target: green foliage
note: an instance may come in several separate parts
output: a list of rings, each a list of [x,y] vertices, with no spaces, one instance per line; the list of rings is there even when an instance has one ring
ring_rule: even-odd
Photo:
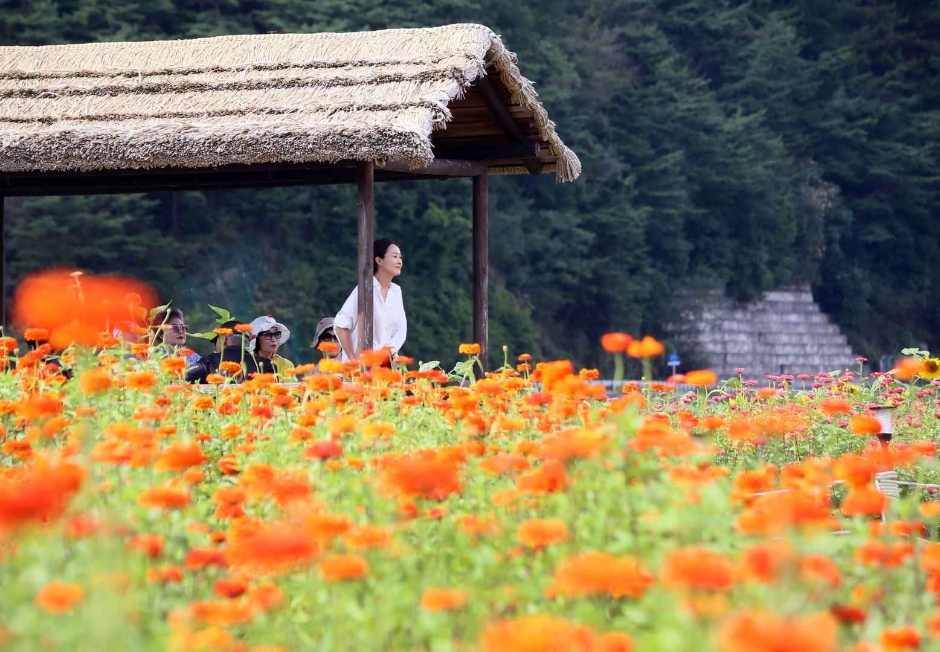
[[[796,0],[599,0],[516,3],[458,0],[322,0],[120,0],[14,0],[0,14],[0,42],[18,44],[199,37],[227,33],[346,31],[473,21],[490,25],[518,53],[523,73],[534,80],[561,134],[582,159],[585,174],[578,183],[558,187],[549,176],[494,179],[491,185],[491,358],[500,359],[500,346],[599,366],[598,336],[609,329],[658,334],[673,314],[676,289],[718,287],[737,299],[752,300],[771,287],[812,282],[816,296],[844,329],[858,352],[873,358],[913,341],[929,346],[940,327],[940,274],[933,263],[940,255],[937,161],[940,157],[940,88],[937,65],[940,11],[935,4],[906,1]],[[8,203],[10,280],[51,263],[127,272],[151,279],[198,330],[213,321],[204,304],[224,305],[242,320],[271,312],[293,329],[286,355],[303,362],[317,320],[335,313],[355,283],[355,196],[349,187],[121,198],[46,198]],[[407,262],[401,282],[410,321],[406,353],[423,359],[439,354],[437,343],[470,340],[470,189],[465,180],[381,186],[377,193],[377,235],[399,239]]]

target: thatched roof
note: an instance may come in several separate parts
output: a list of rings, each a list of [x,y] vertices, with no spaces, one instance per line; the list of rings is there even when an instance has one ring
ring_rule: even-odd
[[[514,57],[491,30],[481,25],[464,24],[424,29],[400,29],[373,32],[228,36],[190,40],[0,48],[0,172],[77,171],[217,166],[234,164],[404,160],[416,165],[430,162],[435,157],[434,136],[454,125],[451,104],[464,98],[480,75],[489,74],[530,140],[541,144],[543,169],[556,171],[559,181],[575,180],[581,171],[577,156],[561,142],[531,83],[521,75]],[[491,172],[524,172],[518,161],[491,162]]]

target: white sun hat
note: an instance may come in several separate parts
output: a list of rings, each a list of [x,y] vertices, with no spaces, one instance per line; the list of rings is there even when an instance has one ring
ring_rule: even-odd
[[[289,329],[284,325],[278,322],[272,317],[268,315],[259,317],[253,320],[250,324],[252,328],[251,335],[253,341],[259,334],[276,328],[282,332],[282,336],[278,341],[278,345],[283,345],[289,340],[291,335]]]

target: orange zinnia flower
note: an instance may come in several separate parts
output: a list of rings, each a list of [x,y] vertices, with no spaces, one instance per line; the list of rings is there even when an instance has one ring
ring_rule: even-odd
[[[608,632],[597,638],[591,652],[633,652],[634,648],[634,644],[632,639],[628,634],[621,632]]]
[[[165,584],[170,583],[178,583],[182,581],[183,577],[183,572],[179,567],[170,565],[170,566],[151,567],[147,569],[146,577],[148,582]]]
[[[425,611],[432,612],[447,611],[459,609],[467,603],[468,598],[468,594],[464,591],[458,589],[436,588],[428,588],[422,595],[420,602],[421,606]]]
[[[215,581],[213,588],[213,592],[220,597],[229,598],[236,598],[246,593],[248,585],[244,580],[236,578],[221,578]]]
[[[838,522],[830,512],[828,497],[808,492],[793,491],[785,493],[769,494],[756,498],[750,508],[739,516],[734,527],[739,533],[760,535],[775,534],[782,532],[789,528],[815,528],[834,529],[838,527]]]
[[[276,573],[301,565],[312,563],[322,550],[319,542],[311,538],[302,527],[284,523],[270,523],[254,524],[246,519],[235,520],[229,532],[226,559],[230,566],[242,572],[257,574]]]
[[[366,526],[358,526],[345,533],[343,536],[344,541],[348,547],[355,549],[368,548],[382,548],[387,546],[391,541],[391,534],[383,528],[378,526],[364,525]]]
[[[106,369],[101,367],[97,367],[82,374],[79,381],[80,387],[82,391],[88,394],[98,393],[106,391],[112,386],[112,380]]]
[[[124,321],[136,310],[146,314],[146,310],[156,305],[156,295],[149,287],[137,281],[119,277],[102,277],[85,274],[79,279],[68,270],[55,269],[30,275],[18,286],[14,294],[13,319],[14,323],[48,330],[48,340],[55,350],[64,348],[73,342],[90,346],[96,346],[99,333],[108,330],[111,325]],[[126,300],[129,293],[138,295],[141,301],[132,305]]]
[[[608,595],[614,598],[620,598],[625,596],[640,597],[653,582],[653,576],[643,569],[636,559],[629,557],[617,557],[599,552],[587,552],[569,558],[557,569],[553,583],[547,592],[551,595],[561,595],[567,597],[575,597],[595,595]]]
[[[188,569],[193,570],[198,570],[212,566],[218,566],[223,567],[227,566],[226,555],[225,549],[220,548],[195,547],[189,550],[185,559],[185,564]]]
[[[589,458],[597,455],[605,443],[609,441],[610,436],[595,428],[571,428],[563,431],[554,436],[546,437],[536,451],[536,457],[564,462],[574,458]],[[539,472],[542,480],[548,479],[549,474],[554,474],[559,481],[562,477],[563,469],[553,466],[545,470],[544,463]],[[559,485],[559,489],[565,488]]]
[[[874,461],[856,454],[849,453],[843,455],[833,463],[833,473],[836,478],[843,480],[852,488],[858,487],[859,488],[870,486],[875,474],[879,470]]]
[[[381,483],[386,492],[406,498],[426,498],[439,501],[454,493],[459,493],[462,489],[459,474],[459,467],[456,460],[442,459],[433,451],[417,451],[413,453],[388,459],[382,468]]]
[[[628,354],[632,357],[639,358],[647,358],[662,355],[664,351],[664,345],[660,342],[650,336],[644,336],[642,340],[635,340],[630,343],[627,350]]]
[[[562,463],[553,459],[546,461],[534,470],[520,477],[517,482],[518,490],[525,493],[536,494],[554,493],[564,491],[570,483],[569,478]]]
[[[865,487],[855,487],[850,490],[841,504],[841,510],[843,514],[850,516],[875,516],[883,513],[887,505],[887,497],[872,486]]]
[[[906,626],[885,630],[881,633],[880,642],[885,652],[901,652],[904,650],[920,649],[921,639],[920,634],[916,628],[907,624]]]
[[[878,420],[873,417],[865,415],[859,415],[851,418],[849,423],[850,431],[854,434],[860,435],[879,434],[881,431],[881,426]]]
[[[153,559],[157,559],[162,555],[164,542],[163,537],[159,535],[147,534],[140,534],[131,538],[128,542],[128,548],[141,551]]]
[[[895,367],[889,372],[899,380],[909,381],[915,377],[921,370],[921,362],[917,358],[911,357],[904,357],[897,360]]]
[[[53,581],[45,585],[37,594],[35,598],[35,603],[46,612],[56,614],[66,613],[84,599],[85,592],[82,586],[78,584]]]
[[[568,530],[565,522],[558,519],[529,519],[520,524],[517,534],[517,539],[522,545],[537,549],[547,545],[564,541],[568,539]]]
[[[863,565],[878,565],[888,568],[900,566],[904,560],[914,555],[914,549],[912,544],[906,541],[896,542],[890,545],[883,541],[877,540],[864,541],[856,550],[855,557],[857,562]]]
[[[18,468],[7,477],[0,475],[0,538],[8,531],[14,530],[30,522],[45,522],[58,517],[64,512],[69,499],[82,485],[85,474],[84,468],[72,463],[62,463],[53,465],[44,460],[39,460],[27,466]]]
[[[632,336],[626,333],[616,332],[612,333],[608,333],[602,336],[601,341],[602,348],[607,352],[612,353],[626,352],[629,346],[633,340]]]
[[[137,503],[142,506],[152,508],[171,509],[182,508],[190,504],[190,496],[187,491],[170,487],[159,486],[147,489],[138,496]]]
[[[697,386],[710,386],[715,384],[718,379],[717,374],[709,370],[694,370],[686,373],[684,380],[685,384]]]
[[[176,357],[171,358],[166,358],[161,361],[161,368],[171,375],[180,377],[187,366],[187,362],[184,358]]]
[[[842,578],[838,566],[830,558],[823,555],[805,555],[799,561],[799,573],[801,581],[809,583],[817,582],[827,584],[832,588],[836,588],[841,584]]]
[[[228,360],[220,362],[219,367],[219,371],[232,375],[236,375],[242,373],[242,367],[240,362],[237,362]]]
[[[154,469],[160,471],[181,470],[192,466],[196,466],[204,463],[208,458],[204,455],[200,446],[195,442],[175,442],[163,450],[159,458],[154,465]]]
[[[742,562],[743,572],[749,579],[768,584],[776,582],[782,567],[794,557],[794,551],[792,545],[787,540],[779,540],[757,544],[745,550]]]
[[[837,645],[838,623],[829,613],[819,613],[785,619],[768,612],[754,611],[737,614],[727,619],[720,628],[718,638],[719,648],[725,652],[833,652]]]
[[[735,573],[733,564],[730,560],[718,553],[702,547],[688,547],[675,550],[667,554],[662,570],[662,581],[667,587],[679,590],[722,590],[730,588],[734,582]]]
[[[828,415],[843,414],[847,414],[851,412],[851,405],[848,400],[837,398],[831,398],[827,399],[823,399],[820,403],[820,409],[823,413]]]
[[[194,602],[190,608],[190,614],[209,625],[226,626],[248,622],[254,617],[254,610],[250,602],[238,600],[226,600],[222,601],[206,601]]]
[[[353,554],[343,554],[325,558],[320,565],[320,572],[323,578],[327,581],[338,581],[363,578],[368,574],[369,568],[367,561],[359,555]]]
[[[778,395],[779,391],[776,387],[763,387],[756,390],[756,395],[758,398],[765,399],[774,397]]]
[[[368,350],[362,351],[359,357],[360,362],[366,367],[370,368],[388,363],[391,358],[391,350],[387,347],[375,350]]]
[[[543,651],[588,652],[593,648],[594,638],[592,632],[584,626],[578,626],[561,619],[545,615],[531,615],[511,620],[497,621],[489,624],[484,630],[480,645],[482,652],[536,652]]]
[[[134,372],[128,373],[125,379],[125,387],[129,389],[133,389],[148,390],[152,388],[156,385],[157,377],[155,373],[151,371],[143,371],[141,372]]]

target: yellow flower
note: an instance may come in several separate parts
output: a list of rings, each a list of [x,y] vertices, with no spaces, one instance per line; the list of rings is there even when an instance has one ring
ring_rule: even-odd
[[[470,356],[475,355],[479,355],[481,351],[480,345],[475,343],[464,343],[460,345],[458,351],[461,354]]]
[[[926,358],[921,361],[918,375],[927,379],[933,379],[940,378],[940,359],[936,358]]]

